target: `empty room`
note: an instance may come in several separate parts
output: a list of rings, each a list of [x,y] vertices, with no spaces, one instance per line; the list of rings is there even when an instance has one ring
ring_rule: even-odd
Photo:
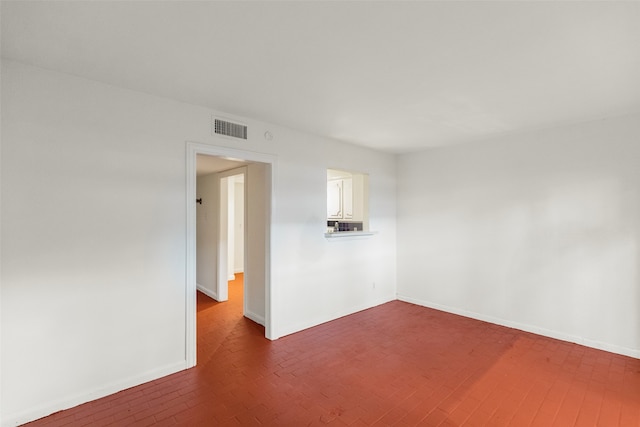
[[[640,1],[4,1],[0,1],[2,55],[0,81],[0,426],[67,426],[100,425],[263,426],[640,426]]]

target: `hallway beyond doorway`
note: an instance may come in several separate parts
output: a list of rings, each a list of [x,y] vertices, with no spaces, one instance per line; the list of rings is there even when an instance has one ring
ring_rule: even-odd
[[[197,365],[201,366],[208,363],[215,356],[216,352],[228,337],[246,330],[252,330],[264,337],[264,327],[253,322],[243,316],[243,273],[236,273],[235,279],[228,282],[229,300],[220,303],[200,292],[197,293],[197,339]]]

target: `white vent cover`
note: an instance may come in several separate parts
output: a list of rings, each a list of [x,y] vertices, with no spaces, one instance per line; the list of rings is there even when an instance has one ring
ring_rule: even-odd
[[[213,120],[213,133],[230,137],[243,139],[246,140],[247,138],[247,126],[243,124],[238,123],[234,123],[229,121],[214,117]]]

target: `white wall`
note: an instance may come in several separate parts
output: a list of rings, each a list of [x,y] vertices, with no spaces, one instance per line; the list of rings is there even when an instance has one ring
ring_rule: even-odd
[[[266,313],[265,309],[266,295],[266,285],[268,281],[269,269],[268,261],[269,255],[267,250],[268,242],[269,203],[265,196],[271,186],[270,175],[270,166],[262,163],[253,163],[248,165],[245,179],[247,195],[247,222],[246,226],[247,240],[247,266],[244,280],[245,316],[260,324],[265,325]]]
[[[219,209],[219,205],[218,201],[219,193],[218,189],[220,182],[215,173],[198,177],[197,178],[196,190],[197,198],[202,198],[202,204],[196,204],[196,258],[196,279],[198,290],[215,299],[218,300],[217,287],[216,288],[217,276],[217,255],[217,233]]]
[[[272,240],[273,278],[273,333],[277,337],[393,299],[396,291],[395,244],[395,157],[247,119],[250,140],[241,142],[209,135],[212,110],[105,85],[4,60],[2,64],[2,324],[2,406],[0,410],[3,426],[25,421],[185,368],[186,182],[186,140],[276,155]],[[326,167],[357,170],[370,173],[370,225],[380,233],[368,239],[334,242],[322,237],[326,227]],[[267,129],[275,136],[271,142],[262,137]]]
[[[399,156],[398,163],[398,295],[402,299],[640,358],[640,115],[632,115],[551,130],[501,138],[482,143],[430,150],[423,153]]]

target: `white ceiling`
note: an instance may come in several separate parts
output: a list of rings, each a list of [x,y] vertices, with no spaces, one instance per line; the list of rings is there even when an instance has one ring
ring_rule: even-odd
[[[249,164],[243,161],[233,160],[215,156],[201,155],[196,155],[196,175],[201,176],[213,173],[225,171],[237,168]]]
[[[2,56],[23,62],[208,107],[232,114],[253,118],[390,152],[408,152],[434,146],[485,139],[494,135],[538,129],[640,111],[640,2],[253,2],[95,2],[2,2]]]

